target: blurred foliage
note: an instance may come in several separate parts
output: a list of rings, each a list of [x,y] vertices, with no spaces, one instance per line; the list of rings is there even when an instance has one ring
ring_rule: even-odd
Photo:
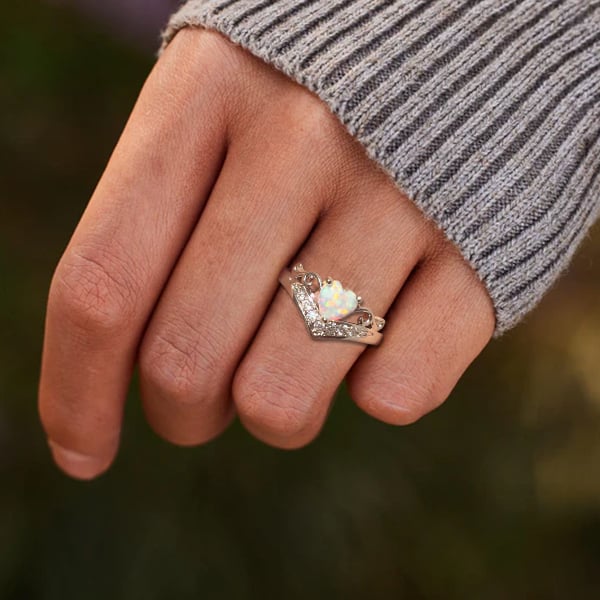
[[[525,324],[488,347],[443,407],[416,425],[401,430],[378,423],[358,411],[342,390],[321,438],[304,450],[289,453],[271,449],[250,438],[237,423],[218,441],[192,451],[174,448],[156,438],[144,423],[135,389],[128,403],[122,451],[114,468],[96,483],[82,484],[68,480],[51,466],[35,407],[45,299],[52,271],[120,132],[153,59],[106,37],[70,12],[22,0],[4,5],[0,39],[0,375],[0,596],[1,600],[249,598],[565,599],[600,598],[600,234],[587,240],[569,272]]]

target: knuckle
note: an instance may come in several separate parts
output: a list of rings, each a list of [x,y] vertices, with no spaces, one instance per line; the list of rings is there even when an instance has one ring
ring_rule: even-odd
[[[455,265],[466,264],[464,259],[453,242],[445,236],[441,229],[432,220],[424,220],[426,229],[425,236],[427,239],[427,248],[425,252],[425,259],[430,263],[439,265],[441,267],[446,267],[450,265]]]
[[[242,87],[249,78],[247,66],[249,55],[220,33],[212,30],[196,28],[183,28],[172,40],[167,51],[157,63],[155,74],[162,89],[171,91],[166,97],[183,111],[190,102],[190,93],[195,97],[209,98],[213,112],[212,119],[230,118],[242,105],[243,94]]]
[[[219,32],[213,30],[193,28],[183,28],[170,43],[169,52],[176,56],[176,60],[167,64],[168,71],[191,80],[199,76],[204,79],[208,76],[216,84],[235,81],[234,73],[242,61],[245,54],[240,48]]]
[[[311,149],[320,148],[322,153],[335,156],[339,155],[343,145],[341,141],[344,133],[342,125],[323,101],[306,90],[294,88],[297,97],[292,105],[292,110],[286,105],[286,113],[289,119],[288,130],[296,134],[301,144]]]
[[[204,52],[211,57],[210,61],[206,62],[208,78],[212,83],[222,105],[231,109],[237,107],[241,96],[241,88],[248,71],[247,67],[248,57],[245,52],[220,33],[213,31],[203,31],[202,43]]]
[[[128,260],[116,252],[99,246],[70,249],[61,260],[54,275],[49,296],[49,309],[55,311],[81,329],[95,333],[115,334],[122,330],[128,323],[135,312],[137,297],[137,277]]]
[[[313,414],[312,403],[305,388],[296,383],[280,370],[255,364],[251,366],[243,366],[234,379],[233,394],[237,412],[243,422],[251,429],[260,431],[267,442],[284,447],[298,447],[312,440],[316,436],[315,425],[317,420]]]
[[[350,394],[356,403],[367,413],[382,421],[396,425],[409,425],[415,423],[442,403],[445,397],[440,394],[439,387],[431,377],[404,371],[397,371],[384,374],[378,372],[375,376],[364,377],[358,376],[349,378],[349,384]]]
[[[354,187],[359,181],[367,177],[372,169],[371,161],[367,161],[363,148],[351,137],[337,117],[332,112],[328,105],[310,91],[294,86],[290,92],[294,96],[280,107],[283,112],[283,129],[291,147],[295,149],[295,155],[301,155],[306,162],[307,171],[314,174],[320,195],[325,198],[346,198],[349,185]]]
[[[152,333],[142,344],[139,361],[140,374],[145,384],[161,397],[178,404],[192,406],[210,404],[218,400],[215,388],[219,381],[216,377],[216,373],[222,373],[228,354],[223,347],[210,340],[217,337],[206,336],[195,326],[180,317],[179,322],[167,324],[162,331]]]

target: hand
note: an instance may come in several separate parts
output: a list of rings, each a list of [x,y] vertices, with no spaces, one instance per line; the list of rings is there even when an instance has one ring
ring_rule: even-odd
[[[214,32],[190,29],[179,33],[152,71],[105,172],[54,274],[49,297],[40,388],[40,414],[57,464],[76,478],[94,478],[109,467],[118,450],[123,405],[134,366],[139,361],[142,399],[149,424],[164,438],[180,445],[201,444],[220,434],[236,414],[253,435],[276,447],[297,448],[311,441],[323,426],[334,392],[347,374],[351,396],[364,411],[390,424],[410,424],[443,402],[465,369],[489,341],[494,329],[494,311],[484,287],[450,242],[391,182],[317,97]],[[281,269],[299,262],[324,276],[331,275],[361,295],[370,309],[388,319],[381,347],[311,340],[294,303],[277,282]]]

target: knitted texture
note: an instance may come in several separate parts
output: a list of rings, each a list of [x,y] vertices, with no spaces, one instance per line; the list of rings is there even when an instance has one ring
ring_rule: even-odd
[[[496,335],[516,324],[539,300],[567,264],[600,209],[600,1],[571,0],[189,0],[172,18],[164,34],[164,47],[183,26],[212,27],[316,93],[398,185],[452,240],[485,284],[496,309]]]

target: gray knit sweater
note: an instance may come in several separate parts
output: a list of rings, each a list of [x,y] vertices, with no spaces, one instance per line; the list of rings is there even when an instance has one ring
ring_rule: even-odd
[[[534,306],[564,268],[600,210],[600,1],[584,0],[189,0],[172,18],[163,36],[166,45],[182,26],[213,27],[316,93],[421,210],[437,223],[479,275],[494,302],[498,334],[515,324]]]

